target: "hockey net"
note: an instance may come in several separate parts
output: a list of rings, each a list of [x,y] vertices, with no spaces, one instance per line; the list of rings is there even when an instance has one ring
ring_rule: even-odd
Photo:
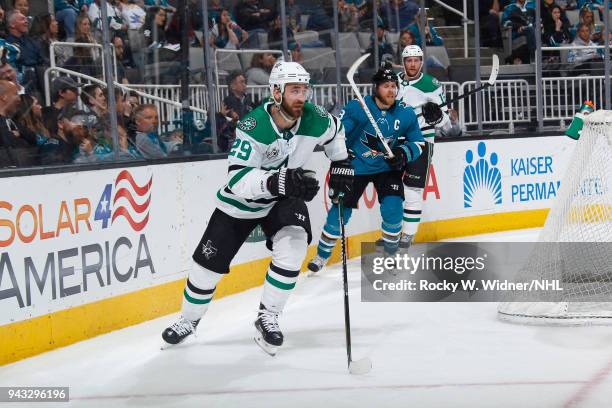
[[[536,301],[522,301],[529,296],[522,292],[509,292],[505,301],[498,305],[498,315],[500,319],[517,323],[538,324],[612,324],[612,254],[610,250],[612,239],[612,111],[598,111],[586,116],[581,136],[576,145],[572,160],[562,181],[558,196],[551,209],[540,235],[538,244],[517,276],[518,280],[544,279],[549,280],[559,280],[564,290],[560,292],[548,292]]]

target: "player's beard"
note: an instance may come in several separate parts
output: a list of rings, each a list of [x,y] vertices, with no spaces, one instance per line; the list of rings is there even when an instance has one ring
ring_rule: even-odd
[[[302,102],[298,101],[294,102],[290,105],[285,101],[287,100],[283,100],[281,104],[281,109],[293,119],[295,120],[302,116],[304,106],[304,102]]]
[[[377,92],[376,94],[376,98],[383,104],[389,107],[393,105],[395,101],[396,94],[393,92],[386,91],[382,91],[381,93]]]

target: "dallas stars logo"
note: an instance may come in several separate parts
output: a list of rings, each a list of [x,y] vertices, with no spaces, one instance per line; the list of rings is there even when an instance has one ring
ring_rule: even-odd
[[[244,131],[249,131],[255,128],[257,123],[255,118],[251,117],[248,117],[238,123],[238,128]]]
[[[205,257],[207,260],[217,255],[217,248],[214,247],[211,240],[208,240],[206,244],[202,246],[202,253]]]

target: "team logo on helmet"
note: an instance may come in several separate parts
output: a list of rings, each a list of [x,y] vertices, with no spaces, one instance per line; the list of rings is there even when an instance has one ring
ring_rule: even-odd
[[[255,128],[256,126],[256,119],[252,117],[248,117],[238,123],[238,128],[244,131],[249,131]]]

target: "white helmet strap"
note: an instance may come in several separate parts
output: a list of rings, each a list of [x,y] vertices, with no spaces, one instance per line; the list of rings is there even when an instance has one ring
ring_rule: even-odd
[[[282,106],[284,90],[285,87],[284,84],[278,84],[280,85],[275,85],[275,88],[278,88],[281,94],[280,100],[278,102],[272,93],[272,99],[280,114],[286,122],[294,122],[298,119],[296,118],[295,118],[287,112],[286,111]]]

